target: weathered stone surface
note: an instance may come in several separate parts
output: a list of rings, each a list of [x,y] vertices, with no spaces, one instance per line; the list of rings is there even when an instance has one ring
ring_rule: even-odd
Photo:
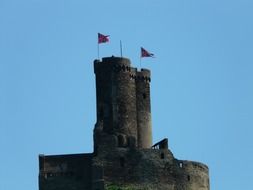
[[[39,170],[40,168],[39,177],[39,190],[70,190],[91,189],[92,158],[93,158],[92,154],[74,154],[72,155],[53,155],[49,156],[41,155],[39,157]]]
[[[168,146],[168,139],[165,139],[152,146],[152,133],[151,118],[150,95],[150,71],[146,69],[139,71],[131,66],[130,59],[115,57],[109,57],[94,61],[94,69],[96,77],[97,121],[94,128],[94,153],[86,154],[60,155],[51,156],[39,155],[40,172],[39,177],[39,190],[102,190],[106,189],[111,190],[119,189],[126,190],[148,190],[209,190],[209,181],[208,166],[197,162],[178,160],[174,157]]]

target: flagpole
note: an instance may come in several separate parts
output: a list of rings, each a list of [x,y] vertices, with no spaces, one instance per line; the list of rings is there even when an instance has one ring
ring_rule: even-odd
[[[140,55],[140,69],[141,71],[141,66],[142,58]]]
[[[142,48],[141,46],[140,57],[140,69],[141,71],[141,67],[142,57]]]
[[[99,59],[99,42],[97,45],[97,49],[98,61]]]
[[[123,57],[122,54],[122,43],[120,39],[120,49],[121,59]]]

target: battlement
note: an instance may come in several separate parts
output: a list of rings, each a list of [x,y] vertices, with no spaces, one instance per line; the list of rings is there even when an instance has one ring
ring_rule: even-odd
[[[151,73],[149,69],[142,68],[140,72],[139,70],[137,74],[141,76],[150,77],[151,77]]]
[[[112,57],[108,57],[102,58],[102,62],[105,63],[114,64],[121,65],[130,66],[130,64],[131,64],[129,59],[128,58],[118,57],[110,56]]]
[[[99,59],[94,60],[94,69],[95,73],[99,68],[103,70],[106,68],[110,68],[114,70],[115,71],[125,71],[130,72],[131,70],[130,66],[131,64],[130,60],[126,58],[121,57],[117,57],[111,56],[113,57],[108,57],[102,58],[102,61],[98,60]]]
[[[209,171],[209,170],[208,166],[204,164],[199,162],[189,161],[183,160],[179,160],[178,163],[179,167],[182,168],[183,168],[188,171],[200,171],[206,173],[210,172]]]
[[[113,70],[117,72],[131,72],[131,67],[124,64],[117,64],[116,66],[116,63],[113,67]]]
[[[146,69],[141,69],[141,71],[139,71],[135,74],[137,74],[137,80],[143,81],[146,82],[151,82],[151,74],[150,70]]]

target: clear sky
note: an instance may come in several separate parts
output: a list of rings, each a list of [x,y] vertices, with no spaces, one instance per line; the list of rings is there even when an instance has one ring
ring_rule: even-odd
[[[93,69],[93,60],[97,58],[97,32],[110,35],[110,43],[100,45],[100,57],[120,55],[119,40],[123,42],[123,56],[130,58],[134,67],[139,67],[140,45],[155,54],[156,58],[144,58],[141,65],[152,71],[151,95],[152,105],[153,143],[168,136],[170,148],[176,158],[199,161],[208,165],[210,169],[211,190],[252,190],[253,170],[253,64],[253,0],[141,0],[135,1],[99,0],[0,0],[0,156],[0,190],[38,190],[38,154],[60,154],[93,152],[92,136],[93,128],[96,121],[95,96],[95,83]]]

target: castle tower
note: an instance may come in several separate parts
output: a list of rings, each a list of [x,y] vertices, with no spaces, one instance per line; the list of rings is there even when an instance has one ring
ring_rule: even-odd
[[[94,130],[94,153],[59,155],[39,155],[39,190],[103,190],[113,189],[166,190],[210,190],[209,177],[209,170],[206,165],[198,162],[177,159],[170,150],[168,144],[168,139],[166,138],[152,145],[151,109],[150,102],[150,87],[151,75],[149,70],[145,69],[138,70],[132,67],[129,59],[113,56],[94,61],[94,70],[96,77],[97,120]]]
[[[152,144],[151,117],[150,110],[150,71],[146,69],[145,70],[137,71],[137,69],[131,67],[130,59],[115,57],[110,57],[106,58],[103,58],[102,61],[96,60],[94,62],[94,70],[96,77],[96,87],[97,109],[97,121],[94,136],[94,141],[95,150],[98,145],[106,141],[109,145],[121,147],[127,147],[150,148]],[[108,135],[112,136],[109,143],[108,142]],[[102,135],[106,138],[100,136]],[[106,133],[107,137],[105,137]]]

